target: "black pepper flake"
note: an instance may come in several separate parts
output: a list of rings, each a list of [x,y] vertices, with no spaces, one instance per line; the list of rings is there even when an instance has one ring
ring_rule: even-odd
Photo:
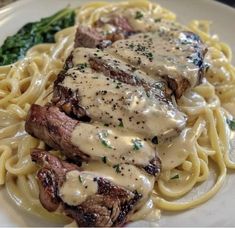
[[[117,173],[121,173],[120,166],[121,165],[117,164],[113,166],[113,167]]]
[[[153,144],[158,144],[158,137],[156,136],[154,136],[151,141]]]
[[[124,127],[123,123],[122,118],[118,118],[119,122],[119,126],[118,124],[119,127]]]
[[[102,158],[103,163],[105,163],[106,165],[107,161],[107,157],[105,156],[103,157]]]

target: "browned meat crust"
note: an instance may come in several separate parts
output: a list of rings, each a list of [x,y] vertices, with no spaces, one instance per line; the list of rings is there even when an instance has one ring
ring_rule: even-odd
[[[33,136],[38,138],[44,141],[48,145],[53,148],[62,150],[67,157],[72,159],[78,163],[81,159],[87,161],[89,158],[89,156],[80,151],[78,147],[72,145],[70,138],[71,138],[71,134],[74,129],[79,123],[77,120],[74,120],[62,112],[57,107],[49,106],[42,107],[38,105],[33,104],[30,109],[27,118],[25,126],[26,131]]]
[[[95,159],[84,152],[80,150],[77,146],[74,146],[71,142],[71,135],[75,127],[79,125],[79,121],[73,119],[67,116],[67,115],[60,111],[58,107],[50,106],[42,107],[33,103],[29,112],[26,122],[25,128],[27,132],[33,136],[38,138],[44,141],[48,145],[52,148],[61,150],[67,157],[78,164],[80,164],[81,160],[86,161]],[[161,163],[159,159],[156,155],[156,158],[150,161],[148,165],[144,167],[140,167],[145,169],[149,174],[157,176],[160,172]]]
[[[126,189],[117,186],[101,177],[94,178],[98,185],[98,189],[97,193],[89,197],[81,204],[77,206],[71,206],[62,201],[59,195],[59,189],[65,180],[66,178],[66,173],[73,170],[79,170],[79,167],[66,162],[40,149],[36,149],[31,153],[32,159],[42,167],[38,172],[37,176],[39,181],[40,191],[40,201],[45,208],[50,211],[54,211],[61,206],[63,212],[67,215],[73,218],[77,222],[78,226],[86,227],[89,226],[120,226],[124,224],[127,219],[128,214],[132,212],[136,204],[142,196],[136,192],[132,192]]]

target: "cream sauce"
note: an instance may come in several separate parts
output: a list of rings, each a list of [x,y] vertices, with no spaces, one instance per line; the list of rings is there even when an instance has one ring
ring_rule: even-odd
[[[235,119],[235,101],[234,102],[230,102],[224,103],[222,105]]]
[[[153,204],[151,196],[155,181],[155,177],[150,175],[134,165],[147,165],[157,152],[162,161],[162,167],[163,171],[169,170],[183,163],[189,154],[195,151],[194,142],[197,134],[192,129],[186,128],[175,138],[170,138],[165,142],[154,147],[148,140],[155,136],[172,135],[172,132],[177,132],[185,126],[186,118],[184,114],[180,112],[172,105],[162,102],[151,95],[147,95],[145,89],[140,86],[132,86],[107,77],[103,74],[93,71],[89,65],[89,58],[95,56],[103,59],[106,63],[111,64],[117,60],[121,63],[120,68],[125,71],[130,70],[126,63],[134,65],[137,69],[132,70],[136,77],[142,78],[150,84],[154,81],[159,81],[161,76],[169,75],[175,78],[181,75],[190,81],[192,87],[197,84],[198,67],[188,58],[193,52],[194,41],[188,39],[181,32],[184,28],[172,22],[161,21],[157,23],[152,19],[146,23],[129,20],[133,27],[146,31],[146,24],[148,33],[133,35],[128,39],[115,42],[111,47],[101,51],[97,49],[78,48],[73,51],[73,63],[75,67],[68,70],[67,74],[71,77],[66,77],[62,84],[74,91],[79,90],[80,105],[84,107],[93,121],[92,123],[81,123],[73,130],[71,141],[83,151],[96,159],[82,165],[82,172],[72,171],[66,174],[66,180],[61,188],[60,193],[61,198],[70,205],[77,205],[85,201],[88,196],[97,193],[97,184],[94,180],[95,177],[102,177],[123,188],[140,193],[142,197],[138,205],[139,213],[133,214],[134,219],[157,217],[158,213]],[[106,26],[105,33],[113,30],[112,26]],[[103,122],[106,126],[99,124]]]
[[[131,191],[136,191],[140,194],[142,194],[142,197],[139,204],[140,205],[146,201],[149,198],[153,188],[155,180],[155,177],[148,174],[144,171],[140,169],[135,166],[126,164],[118,164],[115,166],[104,165],[103,163],[97,162],[90,162],[86,164],[83,164],[82,168],[87,172],[89,171],[89,172],[93,173],[98,177],[102,177],[110,181],[115,184]]]
[[[155,158],[155,150],[150,143],[145,141],[137,135],[128,131],[122,127],[116,128],[111,128],[105,127],[99,124],[80,123],[74,130],[72,133],[71,142],[76,146],[82,151],[89,155],[95,160],[103,161],[103,163],[107,163],[116,164],[120,162],[138,165],[145,166],[153,159]]]
[[[203,122],[199,124],[199,126],[195,130],[191,128],[185,128],[178,137],[174,138],[163,144],[161,144],[157,145],[157,149],[159,152],[159,156],[162,162],[162,171],[170,170],[182,164],[186,159],[190,153],[195,153],[196,151],[195,145],[195,141],[199,136],[203,130],[205,126],[205,122]]]
[[[93,195],[97,192],[98,189],[97,182],[94,181],[94,175],[91,174],[86,172],[80,172],[76,170],[75,170],[68,172],[66,175],[66,179],[62,186],[60,187],[59,194],[63,201],[70,205],[71,205],[75,206],[80,204],[86,200],[88,196]]]
[[[185,126],[186,119],[185,115],[176,109],[172,105],[157,99],[151,95],[148,95],[143,87],[139,86],[132,86],[118,81],[105,76],[92,70],[87,62],[88,55],[91,55],[91,49],[79,48],[74,53],[74,62],[77,66],[68,70],[67,74],[71,76],[65,78],[62,85],[77,91],[78,89],[80,98],[81,98],[80,105],[85,108],[88,114],[94,121],[98,121],[113,126],[123,125],[124,128],[131,130],[150,138],[157,136],[159,137],[172,135]],[[104,53],[97,52],[97,57],[104,57]],[[82,69],[77,69],[82,63],[84,67]]]
[[[110,181],[112,183],[133,192],[136,191],[141,194],[141,198],[138,204],[140,208],[140,206],[148,200],[151,194],[154,185],[155,179],[153,176],[149,175],[144,171],[132,165],[124,164],[118,164],[114,166],[110,166],[99,162],[91,162],[87,163],[84,163],[82,167],[82,171],[80,172],[76,170],[71,171],[66,174],[66,179],[59,191],[60,196],[67,204],[75,206],[80,204],[86,200],[89,196],[97,193],[98,189],[98,185],[95,179],[100,177]]]
[[[173,22],[163,22],[156,23],[155,29],[154,27],[155,32],[147,33],[142,33],[134,35],[127,39],[114,42],[111,47],[107,48],[108,52],[121,58],[148,73],[150,77],[156,78],[167,75],[171,78],[183,77],[189,81],[192,87],[198,83],[198,66],[194,62],[196,51],[200,44],[196,41],[183,33],[184,28],[177,25]]]
[[[160,209],[157,208],[152,199],[152,197],[150,197],[147,201],[139,210],[135,212],[130,216],[130,220],[134,221],[141,220],[155,221],[160,218],[161,212],[160,214]]]

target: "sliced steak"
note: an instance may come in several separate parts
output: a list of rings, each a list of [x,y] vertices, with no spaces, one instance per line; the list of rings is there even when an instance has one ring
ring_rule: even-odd
[[[36,162],[38,164],[43,167],[43,168],[38,171],[37,176],[40,182],[39,189],[40,187],[39,197],[40,201],[45,208],[49,211],[55,211],[59,206],[61,202],[61,200],[59,196],[58,195],[58,186],[61,186],[64,181],[65,176],[67,172],[78,169],[79,168],[75,165],[70,163],[65,162],[54,156],[53,156],[46,152],[40,149],[34,149],[32,153],[31,154],[32,161]]]
[[[171,92],[168,88],[166,83],[162,78],[153,79],[142,71],[122,61],[103,51],[96,49],[78,48],[73,51],[72,63],[73,67],[62,72],[58,77],[54,84],[53,104],[60,108],[69,115],[83,121],[86,119],[93,121],[103,122],[104,124],[114,126],[119,126],[121,121],[126,129],[140,133],[145,137],[151,139],[156,136],[161,140],[176,135],[185,126],[186,120],[185,115],[175,108],[170,97]],[[164,125],[158,124],[164,122]]]
[[[38,172],[37,176],[39,181],[40,191],[40,201],[45,208],[50,211],[56,211],[59,207],[64,213],[72,218],[77,222],[78,226],[86,227],[89,226],[95,227],[106,226],[120,226],[124,224],[127,219],[128,214],[130,214],[141,197],[137,192],[133,192],[118,186],[101,177],[94,177],[92,181],[95,186],[97,186],[96,192],[87,196],[79,205],[71,205],[66,202],[66,197],[60,193],[67,194],[61,190],[68,180],[68,174],[72,172],[74,174],[83,175],[84,171],[80,171],[76,165],[72,165],[42,150],[36,149],[31,154],[33,161],[37,163],[42,167]],[[81,182],[79,178],[78,181],[81,185],[85,184],[86,179]],[[71,186],[72,189],[75,186]]]
[[[77,29],[75,36],[74,47],[81,47],[96,48],[104,39],[105,41],[105,36],[98,32],[95,28],[91,28],[87,27],[79,26]]]
[[[31,107],[26,121],[25,128],[26,131],[33,136],[43,140],[46,144],[55,149],[59,149],[63,151],[68,157],[79,163],[82,160],[88,162],[89,156],[80,151],[78,147],[74,146],[71,142],[70,138],[73,130],[78,124],[79,122],[70,118],[63,113],[56,107],[46,107],[48,106],[42,107],[38,105],[34,104]]]
[[[133,34],[134,34],[134,30],[133,29],[129,24],[126,18],[119,16],[114,15],[108,20],[107,24],[101,20],[100,20],[95,23],[95,27],[88,27],[80,26],[78,27],[75,35],[74,46],[75,48],[80,47],[94,48],[97,47],[102,49],[107,47],[111,45],[113,41],[114,42],[121,39],[124,39]],[[103,30],[105,29],[104,27],[108,25],[112,25],[112,31],[107,31],[107,34],[104,34]]]
[[[131,36],[127,39],[114,42],[111,46],[106,49],[106,51],[120,58],[138,69],[140,69],[147,73],[150,77],[158,79],[160,77],[166,80],[169,86],[173,91],[176,97],[179,99],[187,88],[196,86],[200,82],[204,74],[204,66],[203,62],[205,54],[207,50],[205,46],[197,35],[191,32],[181,30],[184,28],[172,27],[164,27],[167,25],[163,22],[158,25],[155,32],[147,33],[141,33]]]
[[[129,23],[127,19],[127,18],[124,17],[119,15],[110,15],[109,18],[102,18],[97,21],[94,25],[98,31],[103,32],[105,31],[106,35],[106,40],[111,40],[109,41],[114,42],[118,40],[125,39],[137,32],[138,31],[135,31]]]
[[[142,168],[152,175],[157,176],[160,172],[160,161],[156,154],[155,150],[148,143],[134,135],[127,141],[127,137],[125,132],[113,131],[109,133],[108,128],[101,126],[82,123],[72,119],[62,112],[56,107],[42,107],[36,104],[32,105],[26,121],[25,129],[31,135],[40,139],[53,148],[61,150],[67,157],[79,164],[81,160],[85,161],[92,160],[102,161],[105,157],[105,162],[110,163],[113,165],[120,163],[120,162],[129,164],[133,164]],[[141,159],[137,160],[136,157],[136,149]],[[119,149],[117,144],[123,144],[125,147]],[[113,143],[108,146],[107,142]]]

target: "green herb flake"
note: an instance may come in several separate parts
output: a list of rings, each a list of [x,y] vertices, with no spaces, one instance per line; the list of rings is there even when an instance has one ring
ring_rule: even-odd
[[[79,174],[78,178],[81,184],[83,182],[81,176]]]
[[[87,67],[87,63],[81,63],[77,65],[78,70],[83,70]],[[97,76],[97,78],[98,78],[98,77]]]
[[[112,149],[112,146],[111,146],[109,141],[106,139],[108,136],[108,132],[105,130],[104,130],[99,133],[98,134],[99,140],[101,141],[102,145],[103,145],[108,148]]]
[[[75,11],[68,8],[66,8],[49,17],[41,19],[40,21],[34,22],[29,23],[23,26],[15,35],[7,37],[3,44],[0,48],[0,66],[11,64],[21,59],[25,56],[28,49],[37,44],[42,43],[55,43],[54,34],[63,29],[75,25]]]
[[[161,22],[161,18],[157,18],[153,21],[156,23]]]
[[[139,150],[143,147],[142,140],[138,139],[132,139],[133,146],[133,150]]]
[[[177,174],[169,179],[172,179],[170,180],[179,179],[179,174]]]
[[[106,165],[107,161],[107,157],[105,156],[103,157],[102,158],[103,163],[105,163]]]
[[[142,12],[138,11],[136,11],[135,19],[139,19],[138,20],[140,19],[144,16]]]
[[[113,166],[113,167],[117,173],[121,173],[120,166],[121,165],[117,164]]]
[[[234,120],[227,119],[227,123],[229,126],[231,130],[235,131],[235,120],[233,119]]]

